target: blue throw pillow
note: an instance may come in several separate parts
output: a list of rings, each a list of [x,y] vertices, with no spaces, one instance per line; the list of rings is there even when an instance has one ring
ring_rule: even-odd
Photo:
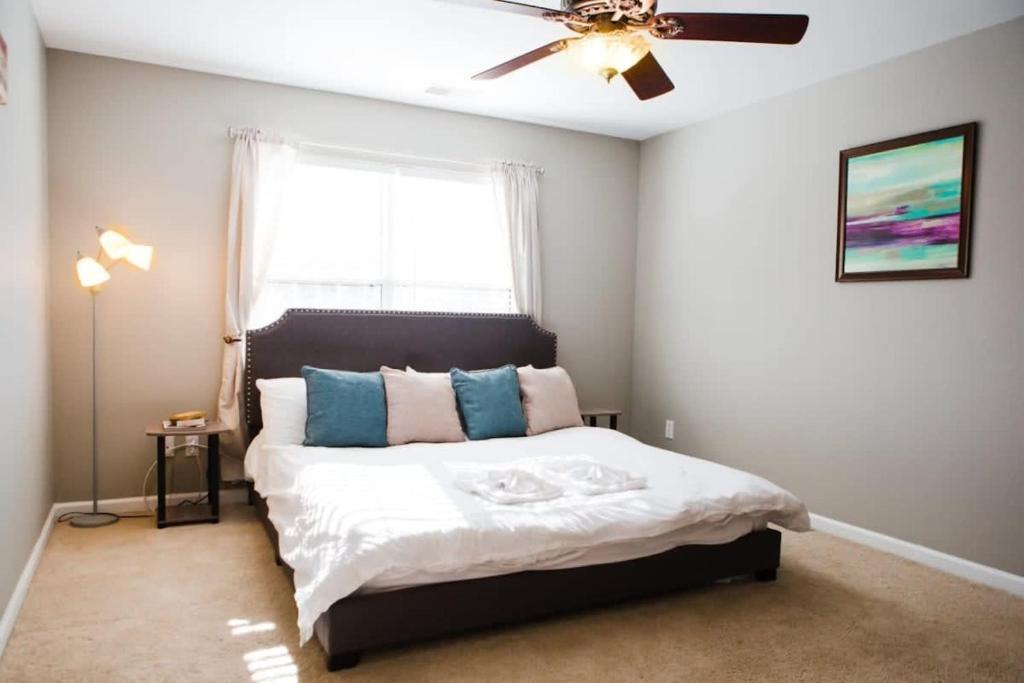
[[[302,375],[306,381],[307,401],[307,416],[304,446],[345,447],[353,446],[376,447],[387,446],[387,414],[383,378],[379,372],[365,373],[320,369],[304,365]]]
[[[524,436],[526,432],[526,423],[522,407],[516,366],[510,364],[497,369],[468,372],[455,368],[450,371],[451,380],[456,394],[458,404],[469,440],[479,440],[500,437]]]

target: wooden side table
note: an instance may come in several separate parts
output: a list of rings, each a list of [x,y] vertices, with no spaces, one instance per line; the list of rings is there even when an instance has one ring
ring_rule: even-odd
[[[207,422],[205,427],[190,429],[164,429],[162,422],[145,429],[147,436],[155,436],[157,441],[157,528],[162,528],[187,524],[219,522],[219,488],[220,480],[219,443],[219,434],[228,431],[228,427],[218,420]],[[173,506],[169,509],[166,503],[166,440],[167,436],[205,436],[207,441],[207,465],[208,503],[191,506]]]
[[[614,430],[617,430],[618,417],[623,414],[623,411],[618,409],[593,409],[581,411],[581,416],[592,428],[597,426],[598,417],[607,417],[609,422],[609,427]]]

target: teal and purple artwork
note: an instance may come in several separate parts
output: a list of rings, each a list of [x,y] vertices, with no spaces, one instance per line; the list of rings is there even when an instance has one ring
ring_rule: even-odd
[[[973,156],[974,123],[845,151],[841,155],[840,226],[837,280],[966,277],[971,178],[970,160]]]

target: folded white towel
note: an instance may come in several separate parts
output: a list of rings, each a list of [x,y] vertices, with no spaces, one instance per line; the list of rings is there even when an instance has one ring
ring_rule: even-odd
[[[633,475],[626,471],[610,467],[585,457],[570,457],[544,460],[541,476],[550,481],[563,487],[568,490],[590,496],[644,488],[647,486],[646,477]]]
[[[516,504],[552,500],[568,493],[591,496],[644,488],[648,485],[645,477],[634,475],[627,471],[613,468],[583,456],[533,458],[497,464],[471,463],[460,463],[449,468],[454,473],[453,483],[460,489],[498,504]]]
[[[454,477],[454,484],[461,489],[495,503],[508,505],[550,500],[560,496],[564,493],[561,487],[554,485],[532,473],[519,469],[499,468],[483,469],[461,468]]]

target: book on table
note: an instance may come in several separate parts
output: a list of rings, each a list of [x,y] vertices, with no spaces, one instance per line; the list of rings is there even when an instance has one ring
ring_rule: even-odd
[[[174,422],[167,420],[163,420],[163,428],[169,430],[187,430],[200,429],[206,427],[207,423],[205,419],[198,420],[194,420]]]
[[[187,430],[204,428],[207,423],[205,413],[201,411],[188,411],[170,415],[169,418],[163,421],[163,427],[168,430],[177,429]]]

